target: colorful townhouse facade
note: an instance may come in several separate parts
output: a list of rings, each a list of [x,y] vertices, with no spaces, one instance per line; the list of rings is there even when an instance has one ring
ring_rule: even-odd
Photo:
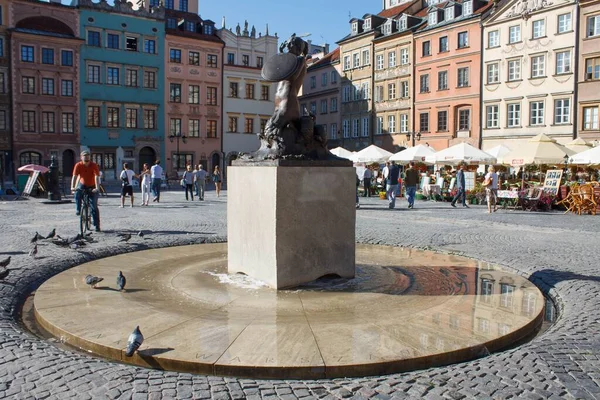
[[[575,124],[577,120],[576,90],[577,41],[578,9],[575,1],[529,3],[524,0],[512,0],[500,7],[484,23],[483,79],[482,104],[482,146],[484,150],[502,144],[513,149],[537,134],[543,133],[563,144],[572,141],[576,133]]]
[[[339,109],[340,99],[340,71],[339,48],[315,60],[307,67],[307,72],[302,85],[302,93],[299,99],[302,110],[309,110],[315,117],[315,124],[322,126],[328,137],[328,147],[332,148],[343,145],[339,137],[340,121],[341,122]]]
[[[81,146],[90,149],[93,161],[98,163],[107,180],[116,179],[122,167],[121,163],[127,161],[135,171],[139,171],[143,163],[152,163],[157,159],[165,160],[165,137],[164,132],[166,111],[164,106],[165,58],[165,25],[164,9],[160,7],[134,10],[130,3],[117,2],[112,6],[105,2],[96,3],[89,0],[79,0],[78,4],[81,36],[85,41],[81,48],[80,63],[82,71],[80,75],[81,95]]]
[[[600,126],[599,122],[600,104],[600,0],[580,0],[579,5],[580,22],[579,27],[579,61],[577,71],[578,102],[577,123],[576,128],[578,137],[596,145],[600,145]]]
[[[79,14],[76,8],[53,2],[48,3],[23,0],[14,0],[9,3],[8,22],[10,37],[10,52],[12,120],[12,149],[13,163],[16,167],[27,164],[36,164],[49,165],[52,156],[57,160],[60,171],[70,176],[79,151],[80,138],[79,103],[80,94],[79,81],[79,55],[82,42],[79,36]]]
[[[165,100],[167,115],[165,119],[165,141],[168,172],[185,170],[186,166],[202,164],[206,170],[211,170],[218,164],[221,168],[223,158],[221,150],[223,137],[222,120],[222,57],[224,43],[216,34],[214,22],[200,18],[196,13],[177,11],[166,9],[166,20],[165,50],[169,56],[165,58],[166,83]]]
[[[226,165],[230,165],[232,161],[241,153],[248,153],[258,150],[260,143],[257,134],[263,132],[268,119],[273,115],[276,84],[264,80],[261,75],[261,71],[264,64],[268,59],[277,53],[278,38],[269,34],[267,26],[266,34],[258,33],[253,25],[250,29],[246,21],[243,28],[238,24],[235,29],[227,29],[223,20],[222,28],[218,30],[218,34],[225,44],[223,64],[223,122],[224,126],[223,143],[223,150]]]
[[[11,120],[11,90],[12,86],[10,80],[10,55],[9,38],[7,34],[8,23],[9,5],[8,0],[0,0],[0,185],[4,188],[5,181],[11,181],[14,174],[15,166],[13,162],[12,147]]]

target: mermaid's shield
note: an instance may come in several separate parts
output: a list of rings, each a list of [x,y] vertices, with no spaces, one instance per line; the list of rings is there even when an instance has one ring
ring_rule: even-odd
[[[264,80],[275,82],[282,81],[294,75],[298,70],[304,66],[304,57],[300,57],[290,53],[278,53],[270,58],[263,66],[261,73]]]

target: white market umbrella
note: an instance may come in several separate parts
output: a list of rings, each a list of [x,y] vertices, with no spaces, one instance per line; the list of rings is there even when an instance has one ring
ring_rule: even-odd
[[[569,163],[574,164],[600,164],[600,146],[595,147],[573,155],[569,161]]]
[[[481,150],[474,147],[467,143],[463,142],[438,152],[426,158],[428,162],[436,164],[443,164],[456,165],[465,162],[471,164],[492,164],[496,163],[496,158],[489,154]]]
[[[398,161],[407,163],[411,161],[420,162],[425,162],[427,156],[435,155],[435,151],[429,146],[420,144],[419,145],[412,147],[406,149],[392,155],[389,159],[389,161]]]
[[[501,162],[508,165],[519,166],[534,164],[541,164],[560,165],[564,163],[564,155],[571,156],[575,154],[574,151],[558,143],[553,139],[543,134],[540,134],[522,143],[515,149],[503,156]]]
[[[379,147],[375,145],[371,145],[366,148],[352,155],[352,159],[354,162],[371,163],[378,162],[382,162],[388,160],[392,153]]]
[[[499,145],[487,150],[486,151],[486,152],[494,157],[498,160],[500,160],[504,155],[508,154],[511,150],[511,149],[503,145]]]
[[[576,154],[584,151],[589,149],[593,146],[587,142],[583,139],[581,138],[577,138],[570,142],[564,146],[576,152]]]
[[[351,160],[354,154],[354,153],[342,147],[337,147],[329,151],[331,152],[331,153],[339,157]]]

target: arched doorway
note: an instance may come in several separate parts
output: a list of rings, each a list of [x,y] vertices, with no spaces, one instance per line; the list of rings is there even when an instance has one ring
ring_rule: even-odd
[[[214,169],[214,167],[218,165],[220,167],[221,167],[220,156],[218,153],[214,153],[212,156],[212,163],[210,172],[211,174]]]
[[[72,150],[68,149],[63,152],[62,157],[62,172],[63,176],[68,177],[72,176],[72,172],[75,164],[75,152]]]
[[[140,150],[138,160],[139,158],[139,167],[138,171],[142,171],[143,169],[143,164],[146,163],[151,167],[154,163],[156,159],[156,154],[154,150],[150,147],[144,147]]]

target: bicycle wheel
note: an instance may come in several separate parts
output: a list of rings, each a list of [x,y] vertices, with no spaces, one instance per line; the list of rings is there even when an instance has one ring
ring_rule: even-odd
[[[80,217],[80,234],[83,236],[86,232],[88,228],[89,207],[85,200],[86,200],[84,195],[83,203],[81,208]]]

